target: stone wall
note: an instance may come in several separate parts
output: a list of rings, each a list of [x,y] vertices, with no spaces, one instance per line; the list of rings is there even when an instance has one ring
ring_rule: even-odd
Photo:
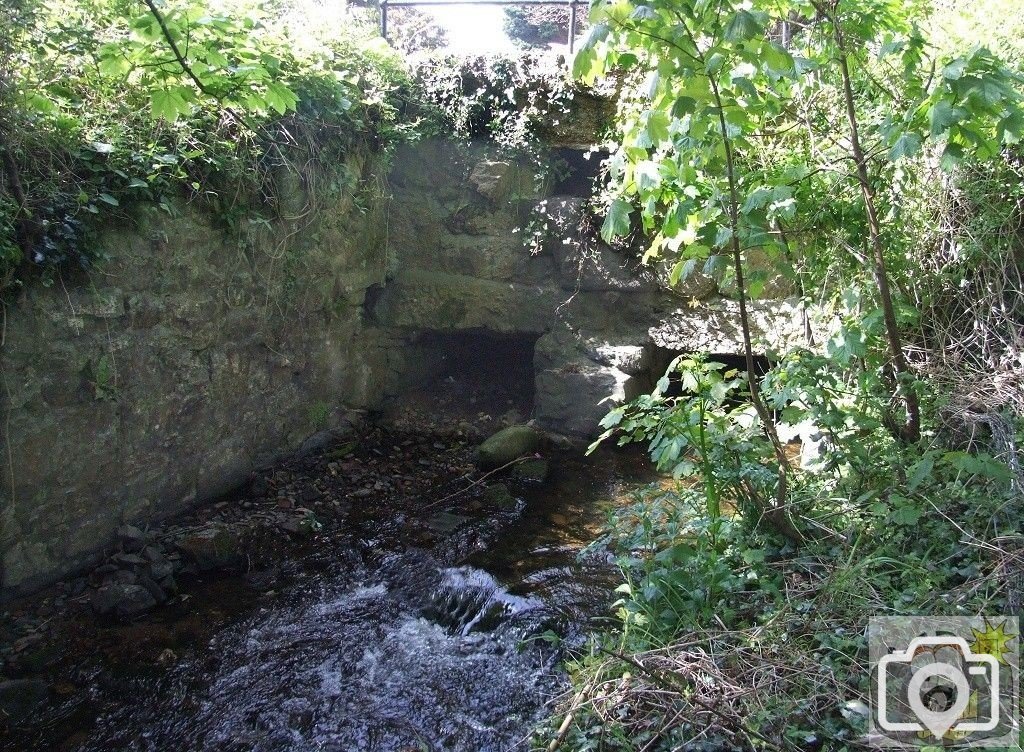
[[[240,236],[213,225],[209,211],[183,204],[173,207],[174,217],[152,207],[139,211],[134,221],[102,230],[100,242],[110,258],[84,277],[59,279],[49,287],[30,282],[7,309],[2,353],[4,469],[0,491],[3,588],[25,590],[88,563],[121,523],[157,520],[239,486],[254,467],[300,447],[312,434],[346,424],[349,409],[369,406],[378,399],[390,349],[386,338],[361,335],[365,290],[385,277],[383,203],[365,194],[376,178],[374,162],[355,155],[340,173],[355,178],[356,190],[322,201],[315,217],[252,225]],[[302,217],[308,200],[295,175],[281,173],[282,215]]]
[[[734,306],[707,280],[670,292],[631,255],[601,243],[582,195],[552,195],[553,185],[537,181],[531,165],[499,156],[493,147],[432,140],[399,150],[387,177],[371,159],[354,155],[338,172],[350,189],[312,202],[294,173],[278,175],[278,222],[250,222],[244,232],[226,232],[201,208],[179,205],[171,216],[152,207],[101,234],[109,259],[85,277],[59,280],[50,287],[30,283],[7,310],[0,363],[4,470],[0,484],[0,549],[3,591],[26,590],[91,562],[123,522],[144,525],[236,488],[257,468],[289,452],[330,439],[369,409],[442,371],[443,353],[423,353],[424,334],[481,331],[536,337],[534,419],[543,428],[582,439],[592,435],[611,403],[649,389],[657,379],[658,349],[740,351]],[[756,322],[779,343],[787,336],[774,307],[761,307]],[[586,145],[585,132],[556,133],[560,149]],[[523,241],[532,216],[540,234],[532,252]]]
[[[611,405],[653,388],[664,359],[651,357],[662,350],[707,350],[725,354],[743,352],[735,303],[724,297],[713,280],[699,276],[667,289],[667,270],[640,268],[635,251],[612,248],[600,240],[585,195],[558,195],[550,184],[537,184],[530,166],[499,157],[488,147],[434,140],[400,152],[390,179],[393,195],[388,220],[389,278],[374,306],[373,318],[390,332],[449,331],[476,329],[539,334],[533,365],[536,373],[533,417],[542,428],[578,439],[591,438]],[[784,301],[753,304],[755,332],[762,349],[784,349],[799,331],[799,320]],[[558,148],[583,150],[586,134],[576,132],[551,138]],[[534,228],[540,233],[537,247],[529,251],[523,235]],[[580,122],[598,121],[580,114]]]

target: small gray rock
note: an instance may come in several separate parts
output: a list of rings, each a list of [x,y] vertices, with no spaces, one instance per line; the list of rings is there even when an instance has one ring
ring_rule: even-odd
[[[132,525],[127,524],[119,527],[116,532],[117,538],[123,550],[127,552],[134,552],[141,551],[145,545],[146,537],[143,531]]]
[[[505,484],[501,483],[497,483],[488,486],[485,490],[483,496],[485,502],[489,505],[505,509],[509,509],[515,507],[517,501]]]
[[[548,477],[549,471],[549,463],[547,459],[537,457],[525,460],[515,465],[513,472],[514,475],[524,480],[538,482],[542,482]]]
[[[122,554],[117,554],[112,558],[119,564],[127,566],[140,566],[147,563],[146,559],[134,553],[120,553]]]
[[[238,536],[226,528],[217,526],[208,528],[185,536],[177,540],[176,545],[196,566],[201,571],[211,570],[230,565],[236,562],[240,555],[241,542]]]

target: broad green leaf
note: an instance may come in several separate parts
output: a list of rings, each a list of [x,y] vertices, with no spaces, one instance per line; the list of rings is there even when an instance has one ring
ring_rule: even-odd
[[[890,519],[896,524],[904,526],[911,526],[916,525],[924,513],[924,510],[908,503],[897,507],[890,513]]]
[[[962,77],[969,62],[965,58],[960,57],[955,59],[943,67],[942,71],[942,75],[945,79],[952,80],[956,80]]]
[[[283,114],[289,110],[293,110],[297,104],[298,98],[293,91],[286,86],[279,82],[271,82],[267,87],[266,99],[268,104],[280,114]]]
[[[631,204],[621,199],[614,199],[610,205],[601,230],[602,237],[607,243],[616,237],[622,236],[628,233],[630,229],[630,215],[633,209]]]
[[[939,99],[929,110],[929,117],[930,131],[932,136],[936,136],[940,135],[962,119],[965,114],[962,109],[954,106],[948,101],[944,99]]]
[[[649,6],[643,5],[638,5],[630,15],[630,18],[637,20],[657,20],[658,16],[657,12]]]
[[[890,161],[895,161],[907,157],[911,157],[915,155],[920,151],[922,143],[921,137],[913,133],[903,133],[896,141],[889,153],[889,157]]]
[[[940,165],[943,170],[950,171],[957,167],[965,156],[965,150],[960,144],[952,143],[947,143],[940,158]]]
[[[159,89],[152,92],[151,97],[151,112],[154,119],[162,119],[172,122],[188,111],[188,105],[177,87],[173,89]]]
[[[37,92],[29,93],[25,103],[32,109],[41,114],[51,114],[55,112],[57,108],[53,101],[45,95]]]
[[[907,489],[912,492],[918,488],[924,480],[930,476],[933,470],[935,460],[933,454],[926,454],[923,458],[912,465],[908,478]]]
[[[649,160],[645,160],[637,164],[634,169],[635,178],[638,188],[642,191],[648,191],[657,188],[661,182],[661,177],[658,163]]]
[[[763,25],[748,11],[744,10],[740,10],[730,19],[726,26],[724,35],[726,40],[734,42],[740,42],[763,35]]]
[[[1020,142],[1024,137],[1024,112],[1019,109],[1015,109],[997,124],[997,137],[1000,142],[1006,144],[1015,144]]]

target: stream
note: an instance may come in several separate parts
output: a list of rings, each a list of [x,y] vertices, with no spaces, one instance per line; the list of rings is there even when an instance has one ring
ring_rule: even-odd
[[[353,513],[340,530],[282,564],[283,574],[255,596],[229,579],[199,587],[187,605],[150,618],[156,628],[173,629],[176,621],[216,622],[216,626],[192,629],[203,641],[172,653],[164,668],[137,667],[128,662],[115,671],[97,669],[89,687],[89,713],[66,729],[59,744],[43,736],[24,748],[83,750],[255,750],[263,752],[291,750],[527,750],[531,728],[546,716],[568,683],[559,666],[567,647],[583,646],[588,631],[610,617],[609,600],[619,576],[606,550],[580,551],[598,536],[610,508],[628,502],[631,493],[655,480],[641,454],[608,451],[588,460],[567,454],[553,459],[548,480],[511,486],[516,501],[497,510],[454,500],[445,508],[418,510],[416,502]],[[410,516],[428,514],[429,546],[407,534]]]

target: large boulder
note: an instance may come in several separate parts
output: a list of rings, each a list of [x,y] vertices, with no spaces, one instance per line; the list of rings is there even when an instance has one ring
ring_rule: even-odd
[[[158,602],[152,593],[143,584],[112,581],[102,585],[92,596],[92,607],[98,614],[107,614],[112,613],[124,618],[128,618],[144,612],[156,606]]]
[[[499,468],[512,462],[521,457],[531,454],[540,446],[542,438],[541,434],[530,426],[524,425],[514,425],[501,430],[486,440],[478,449],[478,463],[480,467],[486,470]]]
[[[503,160],[484,159],[476,164],[469,175],[468,181],[476,191],[494,203],[516,198],[529,198],[536,195],[532,173],[517,164]]]
[[[630,377],[617,369],[592,363],[567,363],[564,367],[539,373],[536,379],[536,400],[537,422],[545,429],[578,438],[594,437],[600,431],[599,424],[608,411],[626,399],[626,385]]]
[[[648,390],[652,382],[652,358],[644,327],[633,333],[602,332],[602,336],[593,336],[565,327],[559,327],[538,340],[536,347],[535,410],[537,423],[545,430],[577,438],[590,438],[600,433],[599,423],[611,408]]]
[[[236,562],[240,555],[241,542],[236,534],[226,528],[218,526],[213,526],[185,536],[177,541],[176,545],[196,566],[201,571],[210,570],[228,566]]]

